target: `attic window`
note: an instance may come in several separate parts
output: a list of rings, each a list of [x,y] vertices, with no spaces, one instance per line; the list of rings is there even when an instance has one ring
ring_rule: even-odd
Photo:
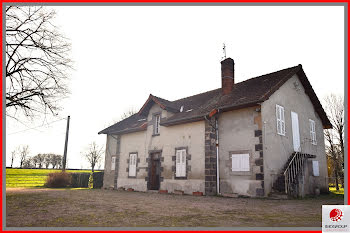
[[[309,118],[310,128],[310,134],[311,142],[313,145],[317,145],[316,134],[315,125],[315,121],[314,121],[310,119]]]
[[[284,111],[284,107],[280,106],[281,105],[276,105],[276,112],[277,128],[277,132],[280,136],[281,135],[285,136],[285,122]]]
[[[186,112],[190,112],[194,110],[192,109],[188,109],[190,110],[186,110]]]
[[[146,120],[146,118],[142,119],[137,120],[140,121],[138,122]]]
[[[184,106],[181,106],[180,111],[180,112],[184,112],[183,111]]]
[[[154,131],[154,135],[159,135],[160,133],[160,114],[156,115],[155,114],[155,118]]]

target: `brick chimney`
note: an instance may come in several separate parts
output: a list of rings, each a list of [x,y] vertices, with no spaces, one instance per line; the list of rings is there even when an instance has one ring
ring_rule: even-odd
[[[234,60],[230,58],[226,58],[225,60],[221,61],[222,85],[222,94],[225,95],[226,95],[232,92],[234,83]]]

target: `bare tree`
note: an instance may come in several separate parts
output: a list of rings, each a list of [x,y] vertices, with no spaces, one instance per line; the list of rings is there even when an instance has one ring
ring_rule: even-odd
[[[344,104],[344,100],[342,96],[338,95],[331,94],[325,98],[325,103],[326,105],[325,109],[328,117],[333,126],[334,130],[335,138],[340,147],[340,153],[341,151],[343,162],[344,160],[344,135],[345,125]]]
[[[63,159],[62,155],[60,155],[52,154],[51,161],[52,168],[55,169],[57,166],[59,169],[62,163],[62,157]]]
[[[20,148],[18,147],[14,149],[11,153],[11,168],[13,168],[13,164],[15,159],[16,159],[19,154],[19,152]]]
[[[324,135],[325,133],[326,147],[326,151],[327,159],[330,160],[333,170],[332,172],[335,177],[335,183],[336,189],[338,192],[339,188],[339,177],[340,169],[341,165],[340,164],[341,156],[340,151],[337,146],[334,140],[334,136],[332,130],[330,129],[326,129]]]
[[[43,154],[37,154],[37,155],[33,157],[33,162],[35,167],[42,168],[45,158],[45,155]]]
[[[20,153],[19,151],[20,157],[20,168],[22,168],[23,164],[26,159],[28,154],[29,154],[29,146],[27,145],[22,145],[20,148]]]
[[[94,172],[94,167],[95,169],[96,163],[97,165],[102,158],[103,152],[103,147],[99,147],[96,143],[97,142],[92,142],[89,146],[89,147],[86,151],[82,152],[82,154],[87,160],[91,166],[92,172]]]
[[[45,166],[46,169],[48,169],[48,168],[51,163],[52,158],[52,154],[44,154],[44,162],[43,162]]]
[[[326,147],[326,151],[329,159],[331,159],[334,171],[333,172],[334,176],[335,174],[336,189],[339,190],[339,178],[341,178],[340,183],[341,181],[342,187],[344,180],[343,176],[344,162],[344,136],[345,125],[344,104],[344,100],[342,96],[338,95],[339,96],[332,94],[328,96],[324,99],[325,106],[325,110],[330,121],[333,127],[332,129],[325,130]]]
[[[129,117],[135,114],[136,113],[138,112],[133,108],[129,108],[128,110],[123,113],[120,117],[120,121]]]
[[[67,85],[68,72],[72,67],[72,62],[68,57],[71,46],[53,23],[55,15],[54,11],[42,6],[10,6],[6,8],[6,115],[18,120],[18,114],[31,118],[41,114],[51,113],[55,116],[60,108],[57,101],[68,94]]]
[[[34,158],[26,158],[23,162],[23,168],[31,168],[35,167],[35,163],[33,159]]]

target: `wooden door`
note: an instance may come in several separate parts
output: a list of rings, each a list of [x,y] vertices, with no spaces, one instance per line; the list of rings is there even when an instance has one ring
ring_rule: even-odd
[[[160,186],[160,158],[159,154],[152,154],[151,157],[151,162],[149,172],[149,189],[152,190],[159,190]]]

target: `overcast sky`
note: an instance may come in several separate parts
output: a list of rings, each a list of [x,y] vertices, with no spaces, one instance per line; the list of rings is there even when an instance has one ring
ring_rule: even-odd
[[[247,79],[293,66],[302,64],[305,72],[320,100],[329,93],[344,94],[344,9],[340,6],[306,6],[300,7],[290,6],[102,6],[68,6],[64,7],[54,7],[57,13],[56,23],[64,35],[70,39],[75,70],[71,74],[70,86],[71,96],[62,102],[64,108],[60,113],[59,119],[71,115],[68,151],[68,168],[87,168],[88,165],[81,156],[81,152],[93,141],[105,147],[106,136],[97,134],[132,107],[138,111],[147,99],[150,93],[169,100],[173,100],[218,88],[221,84],[220,62],[223,55],[221,45],[226,44],[227,57],[233,58],[235,62],[235,82],[239,82]],[[16,133],[27,128],[15,122],[7,121],[6,152],[8,156],[15,147],[22,144],[29,144],[31,157],[38,153],[50,153],[63,154],[66,122],[62,120],[48,126]],[[31,127],[40,125],[41,121],[33,121]]]

